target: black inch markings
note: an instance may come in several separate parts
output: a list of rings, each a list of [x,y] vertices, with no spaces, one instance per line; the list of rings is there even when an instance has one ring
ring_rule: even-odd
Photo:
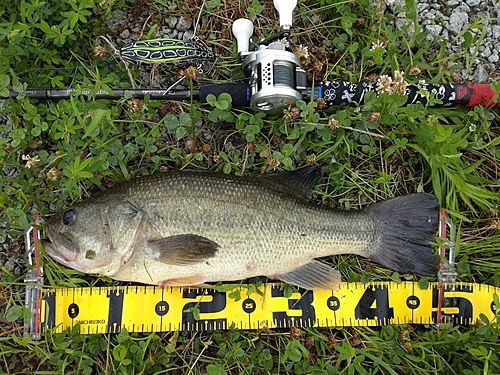
[[[377,325],[384,325],[391,321],[394,317],[394,309],[389,306],[389,294],[388,285],[374,285],[370,288],[366,288],[363,294],[359,300],[355,308],[355,319],[373,319],[377,320]]]
[[[106,295],[109,299],[108,317],[107,322],[107,327],[106,332],[112,333],[116,333],[120,331],[122,325],[123,305],[125,290],[115,289],[117,290],[108,290]]]
[[[183,299],[191,299],[195,300],[184,305],[182,319],[182,330],[216,330],[225,329],[227,326],[227,317],[212,317],[212,315],[222,312],[226,307],[227,298],[225,292],[219,292],[209,289],[188,289],[183,291]],[[195,311],[197,311],[198,316],[195,317]]]
[[[314,295],[313,291],[300,290],[300,294],[298,298],[287,298],[287,309],[284,311],[279,311],[273,312],[273,322],[276,327],[283,328],[294,326],[300,326],[305,327],[314,326],[316,323],[316,315],[314,306],[312,304],[314,300]],[[279,284],[271,287],[271,295],[273,299],[278,298],[285,298],[283,290],[280,290]]]

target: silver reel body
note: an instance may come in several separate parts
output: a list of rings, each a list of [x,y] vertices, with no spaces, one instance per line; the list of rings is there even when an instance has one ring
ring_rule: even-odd
[[[250,92],[250,105],[252,109],[272,114],[279,114],[286,108],[302,98],[300,90],[306,90],[307,80],[306,75],[300,64],[300,59],[292,53],[285,50],[285,45],[281,42],[273,42],[266,46],[262,46],[256,51],[250,53],[243,59],[244,71],[245,75],[250,78],[249,82]]]

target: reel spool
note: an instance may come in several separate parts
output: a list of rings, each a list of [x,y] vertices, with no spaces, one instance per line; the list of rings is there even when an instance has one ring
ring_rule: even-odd
[[[300,59],[292,53],[285,51],[285,47],[283,43],[279,42],[273,42],[266,49],[253,52],[244,58],[244,72],[246,76],[250,78],[249,86],[250,88],[250,105],[252,109],[272,114],[282,113],[283,109],[290,105],[294,105],[296,101],[302,99],[302,96],[298,89],[305,90],[307,86],[307,79],[305,71],[300,66]]]
[[[300,67],[300,59],[292,53],[287,51],[284,43],[278,40],[289,35],[289,30],[291,26],[292,14],[297,2],[288,0],[275,0],[274,4],[280,15],[280,24],[282,31],[260,42],[257,51],[248,52],[249,40],[253,33],[253,23],[247,19],[239,19],[234,22],[232,29],[237,40],[238,50],[243,60],[243,71],[249,79],[250,98],[249,102],[252,109],[271,114],[278,114],[290,105],[294,105],[296,101],[302,99],[301,90],[305,90],[307,86],[307,79],[305,71]]]

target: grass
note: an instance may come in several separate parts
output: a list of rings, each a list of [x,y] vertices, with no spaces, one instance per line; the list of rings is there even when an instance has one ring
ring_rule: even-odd
[[[158,170],[186,168],[205,169],[237,174],[290,170],[312,163],[323,169],[312,199],[344,209],[358,209],[378,200],[419,191],[433,192],[460,229],[461,244],[457,258],[459,279],[500,286],[498,190],[500,179],[498,165],[500,136],[498,112],[483,108],[446,108],[406,105],[395,95],[372,96],[362,107],[319,109],[315,103],[300,102],[280,117],[266,118],[247,109],[235,108],[222,96],[203,106],[195,102],[162,102],[148,99],[94,100],[75,96],[67,100],[46,102],[23,98],[3,102],[0,107],[2,125],[0,143],[1,178],[0,221],[6,233],[19,239],[32,213],[50,214],[113,183]],[[392,326],[248,331],[184,332],[140,334],[124,332],[116,335],[88,335],[45,332],[39,342],[22,335],[23,280],[5,267],[0,266],[0,373],[69,374],[187,374],[500,374],[498,319],[468,327]],[[126,12],[135,15],[145,12],[152,17],[144,24],[143,35],[148,35],[169,16],[197,17],[198,0],[176,1],[177,10],[166,10],[165,2],[152,0],[65,1],[19,2],[7,0],[0,8],[0,91],[11,88],[21,91],[27,87],[86,87],[96,90],[108,87],[131,87],[131,77],[136,86],[168,87],[180,66],[124,66],[119,60],[91,53],[105,34],[119,47],[119,31],[112,31],[106,23]],[[428,40],[418,25],[394,28],[394,15],[404,11],[409,19],[417,19],[414,1],[406,0],[406,8],[384,13],[384,4],[366,1],[303,0],[296,11],[292,46],[308,46],[309,57],[301,62],[311,81],[332,80],[367,81],[400,69],[408,82],[454,82],[456,68],[470,68],[469,46],[478,46],[484,36],[484,25],[478,20],[463,35],[468,46],[460,53],[448,56],[442,47],[447,40]],[[243,77],[230,30],[230,21],[243,16],[253,19],[259,39],[277,32],[277,15],[270,1],[233,1],[207,0],[199,37],[220,56],[215,64],[204,67],[209,72],[199,80],[233,80]],[[332,259],[348,281],[392,280],[393,273],[352,255]],[[47,284],[69,287],[112,283],[63,268],[46,258]],[[379,41],[383,46],[371,49]]]

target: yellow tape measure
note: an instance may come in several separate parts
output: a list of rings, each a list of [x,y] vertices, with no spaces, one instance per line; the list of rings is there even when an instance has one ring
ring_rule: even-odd
[[[58,333],[79,324],[81,334],[116,333],[125,328],[130,332],[160,332],[180,330],[208,330],[233,328],[246,329],[287,328],[292,326],[311,327],[374,326],[389,324],[436,324],[438,315],[444,321],[463,325],[475,323],[483,313],[490,321],[496,314],[495,295],[500,296],[500,288],[481,284],[463,283],[430,283],[428,288],[423,291],[416,282],[379,282],[366,284],[358,283],[342,283],[339,289],[334,291],[301,291],[286,298],[280,284],[269,284],[262,288],[262,295],[254,292],[247,297],[246,288],[241,288],[241,299],[237,301],[229,296],[232,291],[220,292],[209,289],[165,288],[146,286],[44,289],[41,309],[42,329],[52,328]]]

